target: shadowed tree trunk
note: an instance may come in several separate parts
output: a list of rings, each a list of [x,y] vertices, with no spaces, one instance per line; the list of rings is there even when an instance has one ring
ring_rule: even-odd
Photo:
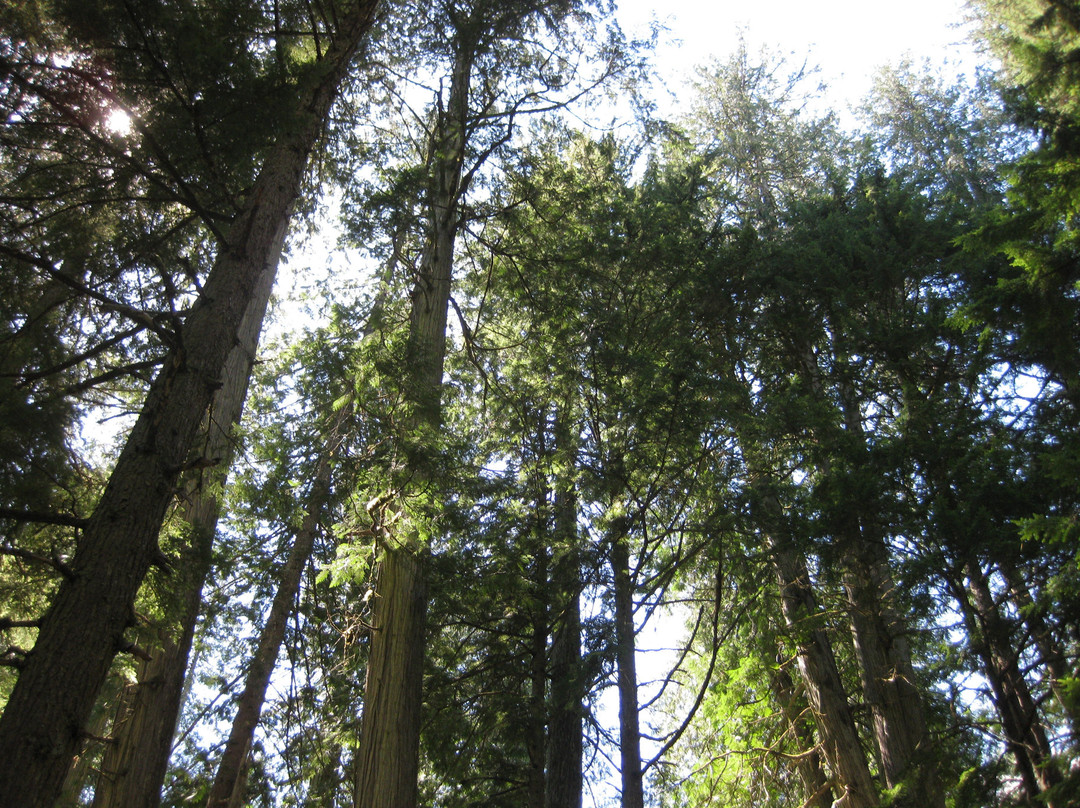
[[[830,642],[824,629],[812,625],[818,611],[805,564],[792,550],[773,538],[768,539],[775,572],[781,592],[782,612],[788,629],[797,646],[797,662],[821,741],[822,751],[842,794],[834,804],[839,808],[869,808],[877,803],[876,793]]]
[[[838,808],[869,808],[877,804],[877,796],[843,683],[839,673],[831,643],[824,629],[818,625],[819,611],[805,561],[789,539],[782,538],[784,516],[781,505],[774,492],[769,489],[769,477],[758,470],[752,461],[750,471],[757,493],[758,518],[771,559],[781,598],[781,611],[788,634],[796,645],[796,661],[821,742],[820,747],[840,795],[834,804]]]
[[[1006,745],[1014,760],[1028,799],[1034,804],[1044,804],[1051,808],[1063,808],[1057,801],[1047,800],[1042,793],[1060,781],[1060,775],[1053,763],[1050,745],[1036,704],[1019,665],[1019,654],[1008,626],[1002,617],[985,573],[977,562],[969,561],[963,568],[964,582],[954,575],[949,580],[950,588],[960,607],[975,652],[983,662],[983,672],[990,683],[994,701],[1006,739]]]
[[[584,685],[581,672],[581,627],[580,594],[582,586],[577,531],[577,502],[573,482],[563,475],[557,478],[554,511],[557,553],[552,566],[552,585],[561,605],[561,614],[552,620],[550,713],[547,739],[545,808],[581,808],[583,792],[583,751]],[[565,462],[574,456],[568,417],[564,411],[556,414],[554,429],[557,453],[564,459],[563,468],[573,468],[573,462]]]
[[[633,580],[630,569],[627,536],[621,531],[612,538],[610,549],[614,588],[615,626],[619,705],[620,747],[620,765],[622,788],[621,808],[644,808],[643,778],[640,745],[640,734],[636,667],[635,632],[633,610]]]
[[[934,761],[930,760],[923,702],[916,684],[905,627],[890,605],[893,588],[887,565],[891,554],[876,523],[877,511],[873,497],[845,502],[834,539],[844,548],[842,578],[848,602],[848,613],[864,702],[870,709],[873,734],[885,784],[890,789],[903,785],[911,803],[930,808],[944,808],[944,794],[935,775]],[[869,453],[860,407],[850,382],[839,382],[839,410],[850,452],[857,453],[856,467],[864,463]],[[809,379],[811,388],[821,402],[828,403],[818,359],[808,342],[801,346],[800,362]],[[834,473],[834,464],[827,457],[818,464],[826,477]]]
[[[210,405],[249,305],[263,276],[275,272],[276,247],[299,193],[309,157],[361,40],[373,21],[377,0],[363,0],[342,20],[317,79],[304,85],[296,97],[297,124],[269,153],[257,180],[220,249],[201,296],[190,311],[171,350],[150,389],[141,412],[87,526],[71,565],[72,575],[64,580],[41,624],[36,645],[26,661],[0,722],[0,805],[48,808],[55,800],[114,655],[125,647],[124,633],[133,623],[133,601],[150,565],[159,559],[158,534],[201,424]]]
[[[171,595],[165,602],[171,603],[179,619],[141,632],[140,641],[153,658],[140,661],[137,684],[128,694],[126,711],[119,713],[103,757],[92,808],[154,808],[159,802],[182,701],[186,671],[202,601],[203,586],[210,570],[213,544],[220,512],[220,490],[225,484],[234,453],[233,429],[240,421],[258,345],[259,335],[273,286],[273,274],[267,271],[261,278],[223,371],[224,386],[214,395],[199,452],[217,463],[216,467],[186,476],[183,519],[187,523],[174,571],[164,583]],[[270,261],[276,266],[284,241],[284,229],[280,232]]]
[[[237,703],[237,710],[207,803],[207,808],[239,808],[243,798],[242,784],[254,733],[261,714],[267,688],[274,669],[305,569],[311,556],[321,521],[329,499],[331,478],[331,457],[336,447],[338,429],[334,429],[319,459],[305,515],[280,575],[278,587],[248,671],[244,689]],[[337,424],[341,423],[349,409],[345,408],[338,412]]]
[[[1039,652],[1041,662],[1049,673],[1049,683],[1058,705],[1067,717],[1074,736],[1080,736],[1080,715],[1074,702],[1065,691],[1065,680],[1073,676],[1070,672],[1065,654],[1038,605],[1034,601],[1028,586],[1017,568],[1013,565],[999,562],[998,567],[1007,583],[1014,604]]]

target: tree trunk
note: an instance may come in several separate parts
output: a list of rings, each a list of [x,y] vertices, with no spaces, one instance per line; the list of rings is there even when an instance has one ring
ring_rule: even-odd
[[[462,181],[473,52],[458,40],[446,111],[441,110],[430,145],[429,234],[412,294],[404,398],[410,411],[403,422],[406,431],[398,448],[402,454],[394,471],[396,488],[379,507],[379,523],[376,527],[381,553],[372,622],[373,626],[354,794],[354,808],[413,808],[416,804],[426,611],[428,535],[438,507],[427,489],[435,482],[427,445],[441,429],[441,402],[447,320]]]
[[[551,589],[549,547],[552,542],[551,511],[551,492],[549,479],[542,464],[547,458],[547,407],[540,407],[536,413],[532,455],[537,467],[533,473],[536,479],[536,491],[533,520],[534,528],[527,540],[533,560],[529,597],[531,616],[531,632],[528,723],[525,729],[528,764],[526,779],[526,805],[530,808],[544,808],[546,800],[545,753],[546,743],[546,711],[548,660],[548,643],[550,631],[549,601]]]
[[[545,808],[581,808],[583,793],[583,753],[584,685],[581,672],[581,628],[580,595],[582,587],[577,531],[577,501],[572,480],[562,477],[556,480],[555,521],[556,556],[552,571],[552,586],[562,605],[560,619],[552,621],[550,714],[547,738]],[[565,412],[557,412],[555,423],[556,453],[564,459],[563,468],[573,468],[574,452],[569,421]]]
[[[424,652],[424,632],[428,600],[426,588],[426,549],[416,549],[401,545],[384,547],[379,565],[372,622],[372,640],[367,671],[360,745],[357,754],[357,777],[354,804],[359,808],[409,808],[416,805]]]
[[[814,737],[812,725],[809,719],[810,709],[804,697],[798,692],[786,667],[781,666],[771,673],[770,686],[784,716],[788,729],[795,741],[799,755],[795,762],[806,795],[805,808],[831,808],[834,800],[831,785],[821,765],[821,757]]]
[[[635,636],[633,609],[633,581],[630,570],[626,535],[615,535],[611,543],[611,561],[614,583],[615,626],[618,680],[620,740],[620,764],[622,787],[622,808],[643,808],[644,801],[637,688]]]
[[[218,464],[212,469],[184,475],[185,504],[182,517],[188,523],[174,571],[164,583],[172,595],[165,601],[177,604],[174,625],[163,625],[141,633],[153,661],[139,665],[138,685],[131,696],[128,714],[116,726],[104,755],[92,808],[154,808],[158,805],[181,707],[188,662],[202,603],[202,591],[211,567],[213,544],[220,512],[219,489],[224,488],[234,453],[233,429],[240,422],[257,350],[260,331],[273,287],[273,274],[267,271],[261,278],[223,372],[224,385],[215,393],[198,451]],[[276,266],[285,238],[282,230],[269,263]]]
[[[1040,795],[1060,781],[1060,775],[1053,763],[1050,745],[1035,702],[1019,665],[1019,652],[1015,649],[1012,634],[1001,616],[986,576],[977,561],[970,561],[964,565],[963,573],[967,580],[966,587],[954,578],[950,583],[953,595],[957,598],[975,651],[983,663],[983,671],[991,685],[994,700],[1006,739],[1006,745],[1015,760],[1025,791],[1032,802],[1045,804],[1050,808],[1062,808],[1059,804]]]
[[[306,513],[282,571],[273,602],[248,671],[244,689],[237,703],[237,710],[207,803],[207,808],[239,808],[243,795],[241,785],[256,726],[260,718],[266,692],[285,634],[288,622],[302,579],[303,572],[309,561],[330,492],[331,458],[336,440],[332,435],[319,459]],[[339,424],[347,411],[347,407],[339,412]]]
[[[534,553],[533,592],[532,598],[535,604],[532,608],[529,710],[528,715],[528,725],[525,729],[528,764],[526,805],[530,808],[544,808],[546,801],[545,754],[545,721],[547,686],[547,664],[549,621],[547,604],[548,578],[547,548],[541,544]],[[538,538],[542,544],[546,539],[546,531],[538,531]],[[538,518],[545,512],[540,509]]]
[[[300,121],[292,134],[272,149],[249,196],[223,244],[198,302],[191,308],[175,344],[149,391],[146,402],[87,526],[71,565],[72,575],[62,583],[42,622],[35,648],[27,659],[0,723],[0,805],[47,808],[54,802],[113,657],[125,645],[124,634],[133,621],[133,601],[151,563],[158,559],[157,537],[201,423],[210,404],[250,302],[264,273],[274,273],[273,254],[298,196],[307,162],[361,39],[372,23],[377,0],[366,0],[346,18],[325,58],[327,69],[297,96]]]
[[[1073,701],[1069,698],[1064,686],[1065,680],[1072,677],[1065,654],[1038,605],[1034,601],[1025,580],[1014,565],[999,562],[998,566],[1009,588],[1011,598],[1039,652],[1040,660],[1047,672],[1051,689],[1060,708],[1067,718],[1074,737],[1080,737],[1080,716]]]
[[[88,726],[88,736],[66,775],[62,792],[53,808],[73,808],[84,805],[82,798],[83,794],[92,783],[102,751],[107,744],[100,740],[105,738],[117,712],[123,708],[124,693],[131,686],[125,679],[114,672],[107,680],[101,697]]]
[[[864,701],[870,710],[875,741],[879,754],[886,785],[892,789],[905,782],[914,805],[944,808],[944,796],[934,775],[933,761],[928,759],[926,728],[921,696],[914,684],[914,672],[907,643],[893,621],[886,606],[888,596],[879,564],[861,554],[862,558],[849,564],[844,574],[855,653],[858,660]],[[885,547],[880,545],[878,558],[884,557]]]
[[[890,606],[893,588],[887,565],[890,553],[877,524],[875,502],[872,498],[849,503],[835,538],[844,549],[843,581],[848,603],[848,611],[864,702],[870,709],[874,737],[886,786],[891,789],[904,785],[906,804],[944,808],[945,798],[930,758],[923,700],[915,681],[905,626]],[[861,411],[850,384],[841,381],[839,392],[845,431],[860,462],[870,453],[863,429]],[[802,362],[809,367],[814,391],[825,400],[816,357],[808,350]],[[826,474],[833,472],[827,459],[822,465]]]
[[[768,541],[781,594],[782,613],[789,631],[797,646],[797,662],[821,741],[822,750],[842,794],[835,804],[839,808],[869,808],[877,803],[876,792],[843,684],[838,671],[832,646],[824,629],[813,625],[818,612],[805,563],[796,552],[770,535]]]

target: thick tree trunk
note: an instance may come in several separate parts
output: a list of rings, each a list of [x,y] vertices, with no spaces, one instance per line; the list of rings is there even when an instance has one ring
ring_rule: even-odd
[[[556,545],[559,549],[552,571],[552,585],[561,602],[561,615],[553,621],[550,670],[551,684],[549,722],[547,737],[545,808],[581,808],[583,795],[583,754],[584,686],[581,673],[581,627],[580,594],[582,587],[577,532],[577,502],[572,481],[563,478],[556,481],[555,519]],[[557,453],[568,460],[573,456],[571,433],[565,413],[556,414],[555,435]],[[572,463],[565,463],[566,468],[572,467]]]
[[[566,598],[561,620],[557,625],[551,647],[551,704],[546,753],[546,793],[545,808],[581,808],[583,796],[583,684],[581,680],[581,619],[579,598],[580,584],[580,571],[576,569],[566,571],[565,581],[570,582],[570,586],[563,590]]]
[[[771,477],[751,455],[748,459],[750,474],[757,492],[756,515],[769,552],[781,599],[781,611],[788,634],[796,645],[796,661],[820,740],[820,747],[832,776],[835,789],[840,795],[834,804],[837,808],[869,808],[877,803],[877,795],[828,635],[819,624],[819,611],[806,563],[798,549],[786,538],[782,505],[771,487]]]
[[[183,690],[185,671],[184,663],[194,630],[194,617],[189,625],[185,626],[179,643],[169,637],[164,629],[153,646],[155,655],[149,660],[141,660],[137,668],[137,682],[129,686],[124,702],[123,712],[119,712],[113,726],[111,741],[106,747],[94,792],[93,808],[132,806],[156,806],[159,801],[179,709],[179,697]]]
[[[331,456],[335,448],[335,438],[331,437],[319,459],[306,513],[281,573],[273,602],[248,671],[244,689],[237,703],[237,710],[207,803],[207,808],[238,808],[243,798],[241,786],[254,733],[261,714],[267,688],[276,663],[303,574],[311,555],[330,492]]]
[[[103,757],[92,808],[155,808],[158,804],[181,706],[189,657],[201,607],[203,587],[211,566],[212,550],[220,512],[219,489],[225,485],[234,452],[233,428],[240,422],[263,321],[273,286],[273,272],[263,273],[222,374],[225,383],[214,397],[198,452],[216,462],[215,468],[185,475],[183,519],[188,524],[174,571],[164,584],[171,592],[166,601],[176,604],[177,620],[141,633],[140,644],[153,655],[151,661],[140,664],[138,683],[131,696],[128,712],[116,726]],[[281,230],[269,266],[276,266],[285,239]]]
[[[643,778],[640,745],[640,733],[637,688],[635,631],[633,611],[633,581],[630,570],[626,536],[615,535],[611,543],[611,563],[614,582],[615,630],[618,681],[620,742],[620,765],[622,788],[621,808],[644,808]]]
[[[360,747],[358,753],[354,803],[358,808],[408,808],[416,805],[426,612],[428,603],[426,585],[426,548],[416,549],[405,546],[383,548],[379,566],[372,622],[372,640],[367,672]]]
[[[379,508],[394,517],[382,518],[378,527],[381,557],[373,613],[373,626],[354,793],[354,808],[412,808],[416,805],[426,610],[428,537],[437,507],[426,490],[435,482],[427,444],[441,429],[441,395],[446,346],[446,330],[462,180],[473,51],[458,42],[446,110],[440,112],[430,146],[429,232],[419,274],[412,293],[404,398],[411,411],[405,419],[400,459],[395,470],[397,488]]]
[[[133,601],[149,567],[158,557],[157,537],[201,423],[210,404],[248,306],[264,273],[272,273],[275,248],[300,190],[306,163],[361,39],[373,20],[377,0],[365,0],[344,22],[325,59],[327,68],[317,81],[306,86],[296,101],[300,119],[294,133],[272,150],[209,275],[200,299],[187,316],[176,343],[151,387],[141,413],[89,522],[71,565],[72,575],[63,582],[42,622],[35,648],[28,658],[0,721],[0,805],[47,808],[54,803],[114,654],[124,647],[124,633],[133,621]]]
[[[887,565],[890,554],[876,521],[877,513],[873,499],[852,502],[838,530],[837,541],[844,549],[843,581],[848,603],[848,611],[864,702],[870,709],[874,738],[886,786],[891,789],[904,785],[905,804],[944,808],[945,800],[929,750],[923,699],[916,685],[905,626],[890,605],[893,588]],[[869,452],[860,409],[853,390],[848,384],[840,383],[841,408],[845,430],[854,450],[866,456]],[[815,391],[823,396],[816,359],[811,352],[804,356],[804,364],[809,363]],[[832,470],[826,460],[822,470],[828,475]]]
[[[84,792],[93,784],[93,780],[103,748],[107,744],[102,742],[109,730],[117,711],[123,709],[124,692],[129,686],[126,680],[114,673],[107,680],[103,690],[103,698],[100,699],[88,726],[88,736],[66,775],[63,788],[54,808],[76,808],[85,804],[82,799]]]
[[[875,561],[864,558],[850,563],[844,574],[855,653],[858,660],[864,701],[870,710],[875,741],[879,754],[886,785],[891,789],[906,782],[914,806],[944,807],[944,797],[933,774],[933,761],[927,759],[925,720],[921,696],[914,684],[914,672],[907,643],[891,619],[886,605],[888,596],[879,567]]]

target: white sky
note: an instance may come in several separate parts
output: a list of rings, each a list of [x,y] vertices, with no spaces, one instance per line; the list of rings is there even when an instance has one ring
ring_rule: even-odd
[[[793,62],[820,66],[838,110],[859,101],[870,88],[874,69],[887,63],[896,63],[907,54],[918,60],[928,57],[937,65],[946,60],[962,66],[975,64],[975,51],[966,38],[964,0],[765,0],[664,0],[663,4],[645,0],[618,0],[620,23],[628,36],[644,32],[652,19],[669,28],[656,51],[655,64],[673,90],[699,66],[714,57],[724,58],[735,50],[740,29],[744,31],[752,52],[764,46],[789,56]]]

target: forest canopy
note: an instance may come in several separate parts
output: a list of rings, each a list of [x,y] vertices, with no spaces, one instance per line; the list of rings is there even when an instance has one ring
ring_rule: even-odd
[[[0,0],[0,807],[370,808],[793,807],[1066,808],[1080,800],[1080,5],[1074,0],[974,0],[970,10],[987,63],[966,75],[910,60],[881,68],[855,119],[830,107],[812,64],[747,45],[700,66],[673,114],[658,113],[652,41],[626,37],[609,0],[153,0]]]

